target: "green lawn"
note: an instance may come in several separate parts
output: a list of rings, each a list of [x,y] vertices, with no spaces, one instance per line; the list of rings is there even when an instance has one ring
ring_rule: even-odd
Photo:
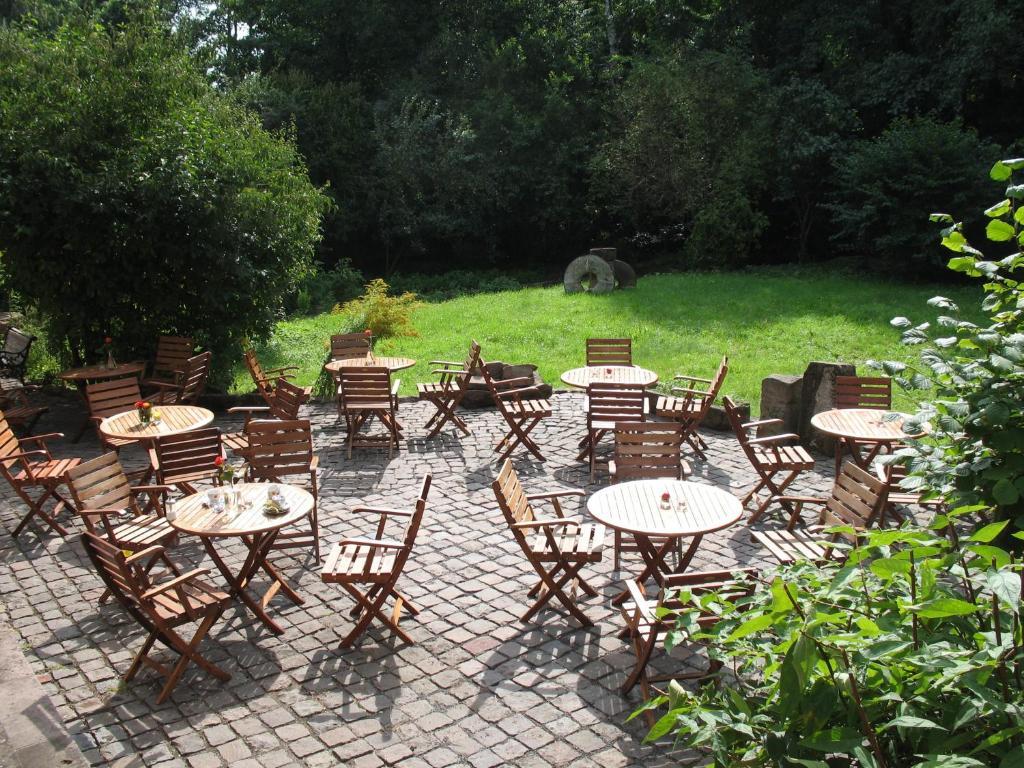
[[[636,288],[601,296],[565,294],[560,286],[470,296],[425,306],[412,317],[418,337],[383,339],[375,346],[378,354],[403,355],[419,361],[414,368],[401,372],[403,394],[414,394],[416,381],[429,381],[429,359],[463,359],[471,337],[481,342],[484,359],[537,363],[545,380],[558,385],[561,371],[584,364],[584,339],[595,336],[631,336],[636,364],[657,371],[663,380],[677,373],[711,376],[722,354],[729,354],[732,366],[723,393],[758,403],[762,378],[771,373],[800,374],[810,360],[850,361],[860,368],[867,359],[911,359],[915,350],[902,347],[888,320],[899,314],[920,321],[935,319],[925,300],[941,292],[975,315],[980,293],[975,287],[923,286],[856,278],[817,269],[800,274],[759,269],[745,273],[669,274],[641,278]],[[282,321],[268,345],[258,351],[268,367],[285,364],[301,365],[298,382],[312,384],[324,359],[327,338],[341,326],[340,316],[324,315]],[[241,370],[235,382],[237,390],[251,390],[249,377]]]

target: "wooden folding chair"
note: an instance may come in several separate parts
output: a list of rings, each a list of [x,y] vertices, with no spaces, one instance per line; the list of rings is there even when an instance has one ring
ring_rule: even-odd
[[[300,408],[308,400],[309,390],[293,384],[281,378],[271,395],[268,406],[238,406],[229,408],[227,413],[234,414],[241,413],[245,415],[245,421],[242,432],[222,434],[223,445],[231,450],[237,455],[245,457],[249,444],[245,428],[253,419],[274,419],[284,421],[293,421],[298,419]]]
[[[55,520],[67,503],[58,492],[58,488],[65,483],[66,473],[81,463],[79,458],[57,459],[52,456],[45,442],[50,439],[63,437],[63,433],[51,433],[21,438],[15,436],[4,414],[0,411],[0,472],[18,495],[30,508],[12,533],[16,538],[31,519],[37,517],[62,536],[67,536],[67,530]],[[47,511],[44,506],[51,497],[55,503],[52,511]],[[28,492],[34,488],[41,489],[41,494],[34,499]]]
[[[230,675],[200,654],[198,646],[230,602],[230,596],[198,578],[210,571],[205,568],[196,569],[159,584],[150,581],[144,565],[163,554],[163,547],[156,546],[128,555],[117,545],[92,532],[82,534],[82,542],[89,557],[110,592],[149,634],[123,678],[127,682],[133,679],[144,663],[167,679],[155,702],[160,705],[167,700],[190,662],[222,682],[229,681]],[[149,652],[157,641],[180,656],[171,669],[150,657]],[[179,627],[190,623],[200,624],[191,638],[187,639],[180,634]]]
[[[264,399],[268,407],[273,407],[276,389],[281,382],[286,382],[295,376],[290,371],[298,370],[299,366],[286,366],[270,369],[264,369],[260,363],[254,351],[246,346],[243,351],[246,365],[257,391]],[[306,398],[308,398],[311,388],[304,388]]]
[[[194,354],[194,343],[192,338],[177,336],[159,336],[155,356],[150,368],[149,375],[143,380],[142,385],[151,389],[156,389],[166,385],[171,386],[177,385],[186,368],[188,359]]]
[[[357,537],[344,539],[333,546],[326,559],[322,573],[324,583],[338,583],[355,599],[356,605],[350,613],[358,621],[341,643],[344,648],[351,647],[375,618],[410,645],[415,642],[399,624],[402,609],[407,608],[414,617],[420,612],[407,597],[398,591],[396,586],[411,553],[422,521],[433,476],[427,474],[424,478],[419,497],[412,512],[386,508],[358,507],[352,511],[357,514],[368,513],[380,516],[374,538]],[[388,520],[392,518],[407,519],[402,541],[385,537]],[[390,616],[381,611],[389,597],[395,601]],[[364,585],[370,587],[364,592],[359,587]]]
[[[470,431],[466,423],[456,412],[468,388],[471,378],[479,368],[481,349],[477,341],[472,341],[467,359],[463,363],[434,360],[429,364],[444,366],[431,372],[440,377],[438,382],[424,383],[417,383],[418,398],[432,403],[437,410],[424,426],[428,430],[427,439],[436,436],[449,421],[465,434],[469,435]]]
[[[248,423],[245,428],[248,446],[245,456],[248,467],[248,478],[254,481],[285,482],[297,475],[308,478],[313,504],[308,519],[310,531],[281,531],[274,540],[273,549],[312,548],[317,562],[320,562],[319,534],[317,505],[318,493],[318,458],[314,452],[310,422],[306,420],[255,420]]]
[[[531,377],[521,377],[502,380],[493,380],[485,362],[481,359],[480,366],[485,383],[500,413],[508,426],[508,431],[495,447],[495,451],[500,453],[498,461],[507,459],[521,444],[540,461],[545,460],[536,442],[529,435],[542,419],[552,416],[551,404],[545,399],[526,399],[523,395],[538,395],[539,391]]]
[[[208,427],[182,433],[164,436],[155,440],[149,450],[151,464],[156,473],[157,485],[174,486],[187,496],[198,492],[194,484],[201,481],[215,480],[219,473],[219,468],[215,460],[223,455],[223,450],[220,431],[217,427]]]
[[[106,436],[99,429],[99,425],[105,418],[128,411],[135,410],[137,402],[142,399],[138,379],[132,376],[122,378],[86,383],[84,392],[90,419],[96,429],[97,437],[103,449],[118,452],[125,446],[137,445],[139,441]]]
[[[754,593],[756,569],[745,568],[727,571],[691,572],[667,575],[657,599],[648,599],[641,586],[632,578],[625,581],[629,599],[620,606],[627,632],[633,643],[636,658],[634,667],[621,687],[622,694],[628,694],[639,681],[645,702],[651,697],[651,684],[672,679],[694,679],[708,676],[721,669],[722,663],[709,658],[708,670],[689,673],[675,673],[665,676],[653,677],[648,674],[647,668],[654,650],[662,636],[675,629],[675,615],[664,615],[663,611],[695,606],[691,602],[683,603],[679,598],[680,591],[687,590],[695,597],[715,590],[726,599],[735,602]],[[710,628],[722,618],[712,611],[701,611],[696,623],[700,629]]]
[[[708,460],[704,452],[707,448],[698,431],[720,390],[728,372],[728,356],[723,356],[719,366],[712,378],[708,379],[687,375],[677,375],[673,379],[683,382],[684,386],[671,388],[672,395],[658,396],[654,410],[657,416],[677,421],[684,426],[684,438],[702,462]]]
[[[597,593],[579,573],[587,564],[601,561],[606,530],[602,524],[581,523],[578,519],[565,517],[559,499],[569,496],[585,496],[584,492],[578,489],[526,495],[510,459],[506,459],[492,487],[499,506],[514,537],[540,579],[527,595],[537,600],[519,619],[526,623],[554,598],[584,626],[593,626],[592,622],[576,603],[576,588],[595,598]],[[538,517],[532,505],[533,501],[549,501],[557,517]]]
[[[142,485],[132,486],[115,452],[110,452],[80,464],[67,472],[67,484],[78,512],[82,517],[88,530],[100,536],[105,536],[108,541],[124,550],[135,552],[144,550],[154,545],[168,546],[176,537],[176,532],[166,519],[162,496],[172,488],[161,485]],[[143,566],[146,573],[160,560],[176,575],[181,575],[175,565],[162,553]],[[144,504],[140,503],[143,493],[148,497]],[[102,603],[109,596],[105,593],[101,598]]]
[[[840,409],[864,409],[890,411],[892,407],[891,379],[887,377],[836,376],[835,385],[835,408]],[[876,456],[888,449],[889,444],[882,442],[862,444],[850,439],[837,439],[835,441],[835,452],[834,461],[837,468],[841,466],[845,452],[860,454],[862,445],[868,449],[867,456],[862,459],[862,466],[869,466]]]
[[[924,500],[922,493],[904,490],[900,487],[901,483],[908,475],[906,466],[895,464],[876,462],[874,466],[876,477],[887,485],[886,503],[882,507],[878,523],[879,527],[884,527],[888,517],[893,517],[898,522],[903,522],[903,515],[896,509],[917,506],[939,511],[945,507],[945,502],[941,497]]]
[[[760,491],[767,490],[767,498],[760,502],[748,520],[747,525],[753,524],[766,512],[773,502],[779,503],[791,518],[796,514],[794,505],[785,496],[785,489],[803,472],[814,468],[815,460],[800,444],[791,444],[800,439],[798,435],[791,433],[762,437],[753,437],[751,432],[762,426],[783,424],[782,419],[771,419],[742,423],[736,404],[727,395],[722,401],[737,439],[744,453],[759,477],[758,482],[740,499],[744,509],[752,501],[758,502]],[[783,472],[781,480],[775,477]]]
[[[389,368],[383,367],[343,368],[338,371],[339,393],[339,407],[346,424],[347,434],[347,456],[351,459],[353,447],[378,447],[386,443],[390,460],[394,450],[399,448],[401,438],[397,418],[397,400],[400,380],[391,381]],[[386,435],[359,435],[361,428],[375,415],[386,430]]]
[[[613,458],[608,464],[611,483],[642,479],[665,478],[680,480],[691,473],[690,467],[681,455],[684,432],[683,426],[675,422],[619,422],[614,425],[614,445]],[[614,530],[614,569],[619,570],[622,552],[639,551],[634,543],[624,538],[621,531]],[[652,544],[663,545],[666,539],[652,538]]]
[[[15,379],[0,379],[0,407],[6,416],[8,422],[11,427],[18,430],[22,437],[29,436],[42,415],[49,411],[49,407],[44,405],[35,405],[29,399],[27,393],[30,387]]]
[[[371,346],[372,336],[368,333],[350,333],[332,335],[330,340],[331,360],[336,360],[358,358],[368,358],[371,354]]]
[[[204,392],[208,377],[212,358],[212,353],[208,351],[187,359],[177,382],[172,384],[152,382],[160,391],[150,395],[146,399],[157,405],[182,404],[195,404]]]
[[[632,366],[631,338],[591,338],[586,340],[586,366]]]
[[[594,382],[587,387],[587,433],[580,442],[581,449],[576,460],[589,459],[591,480],[595,477],[597,445],[606,433],[614,429],[617,422],[642,422],[645,417],[647,399],[643,385]]]

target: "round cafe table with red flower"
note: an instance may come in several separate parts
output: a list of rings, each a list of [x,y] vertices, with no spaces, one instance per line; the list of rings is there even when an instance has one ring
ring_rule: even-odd
[[[568,386],[580,389],[586,389],[592,383],[637,384],[647,387],[657,384],[659,376],[655,372],[635,366],[598,366],[581,367],[568,370],[562,373],[560,379]]]

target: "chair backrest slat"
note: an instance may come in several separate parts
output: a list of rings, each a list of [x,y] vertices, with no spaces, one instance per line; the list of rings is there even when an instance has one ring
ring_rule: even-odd
[[[67,474],[69,488],[76,507],[80,511],[87,509],[124,509],[137,511],[131,492],[131,487],[116,452],[108,452],[96,458],[83,462],[69,470]],[[91,528],[93,523],[92,518],[86,518],[86,524]]]
[[[841,471],[834,484],[831,495],[822,512],[820,522],[826,526],[848,526],[859,532],[874,525],[880,517],[888,496],[888,487],[886,483],[852,461],[843,463]],[[851,542],[856,542],[856,534],[843,532],[830,534],[828,542],[834,542],[841,538]],[[827,555],[831,557],[832,549],[826,546]]]
[[[136,618],[148,625],[152,623],[150,613],[153,607],[141,597],[151,587],[143,569],[133,567],[125,562],[126,556],[120,547],[95,533],[87,531],[82,534],[82,541],[87,553],[106,585],[117,600],[134,612],[138,611]]]
[[[221,433],[217,427],[207,427],[179,434],[158,438],[154,446],[160,469],[160,480],[165,483],[175,483],[175,478],[216,471],[216,458],[222,455]]]
[[[246,348],[243,351],[245,363],[258,392],[265,397],[269,397],[272,393],[273,389],[255,353],[252,349]]]
[[[586,366],[615,365],[632,366],[631,338],[592,338],[586,340]]]
[[[134,410],[136,402],[142,399],[138,379],[132,376],[110,380],[87,383],[85,387],[85,395],[90,415],[101,419],[127,411]]]
[[[3,473],[8,480],[12,480],[9,471],[19,460],[8,458],[12,455],[22,452],[22,448],[19,440],[11,428],[4,414],[0,410],[0,465],[3,469]]]
[[[892,401],[891,380],[887,377],[836,376],[835,387],[835,408],[873,409],[878,410],[890,410]]]
[[[521,545],[525,545],[527,535],[521,530],[514,527],[516,523],[529,522],[533,521],[536,517],[533,509],[527,498],[518,476],[510,459],[506,459],[498,475],[492,484],[496,499],[509,527],[512,531],[514,536]]]
[[[300,408],[306,401],[308,397],[306,390],[284,379],[280,379],[275,387],[269,406],[271,415],[280,420],[294,420],[298,418]]]
[[[208,351],[189,358],[186,362],[181,382],[181,388],[177,399],[177,403],[195,403],[202,394],[205,389],[212,359],[212,353]]]
[[[615,424],[615,437],[614,456],[616,481],[651,478],[666,478],[682,479],[681,451],[684,435],[682,426],[674,422],[620,422]]]
[[[751,436],[742,421],[739,409],[735,402],[729,396],[724,396],[722,402],[734,433],[745,455],[752,465],[758,465],[759,461],[753,446],[750,445]]]
[[[159,336],[152,369],[154,373],[173,374],[184,370],[187,362],[194,352],[194,343],[192,338],[177,336]]]
[[[645,386],[638,384],[621,384],[602,382],[593,382],[588,387],[588,425],[598,422],[639,422],[644,420],[646,406]]]
[[[373,403],[377,404],[390,402],[391,385],[389,368],[384,367],[367,367],[363,368],[341,368],[338,373],[338,380],[340,387],[340,400],[342,409],[347,409]]]
[[[330,339],[331,351],[331,359],[335,360],[366,357],[371,352],[371,335],[364,333],[333,334]]]
[[[245,428],[249,443],[246,459],[252,474],[257,479],[274,480],[291,475],[310,473],[314,454],[310,422],[306,420],[253,420]]]

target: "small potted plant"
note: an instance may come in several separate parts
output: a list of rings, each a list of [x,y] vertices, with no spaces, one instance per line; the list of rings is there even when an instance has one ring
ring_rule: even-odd
[[[153,407],[151,402],[140,400],[135,402],[135,406],[137,410],[140,423],[144,426],[148,426],[151,422],[153,417]]]

